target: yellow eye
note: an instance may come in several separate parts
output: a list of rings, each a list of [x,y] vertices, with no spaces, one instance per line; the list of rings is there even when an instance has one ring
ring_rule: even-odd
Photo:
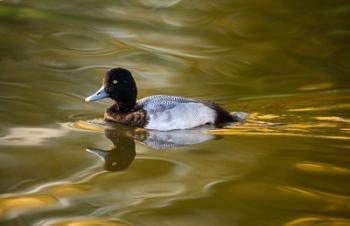
[[[117,84],[119,82],[117,80],[113,80],[112,82],[113,84]]]

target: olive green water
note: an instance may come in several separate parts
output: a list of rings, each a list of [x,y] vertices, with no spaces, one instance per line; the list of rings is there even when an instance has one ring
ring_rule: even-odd
[[[271,1],[192,1],[170,0],[120,1],[104,0],[27,1],[1,0],[0,8],[0,225],[188,225],[253,226],[277,225],[292,226],[331,225],[344,226],[350,223],[350,1]],[[111,102],[85,103],[82,99],[100,87],[102,76],[107,69],[118,66],[131,69],[138,84],[140,97],[158,94],[178,95],[216,101],[231,111],[242,111],[250,113],[247,123],[224,128],[163,134],[137,131],[127,127],[106,125],[100,119],[104,110]]]

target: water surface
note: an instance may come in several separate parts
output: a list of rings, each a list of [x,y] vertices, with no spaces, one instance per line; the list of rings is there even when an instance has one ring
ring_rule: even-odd
[[[0,219],[0,225],[225,225],[272,225],[295,226],[324,225],[350,225],[350,142],[350,41],[350,3],[344,0],[334,1],[198,1],[165,0],[101,1],[93,0],[85,1],[2,0],[0,4]],[[103,124],[102,118],[104,109],[112,102],[85,103],[83,98],[99,88],[104,71],[116,66],[129,68],[138,83],[139,97],[158,94],[179,95],[218,102],[232,112],[241,111],[251,113],[247,122],[226,128],[165,134]]]

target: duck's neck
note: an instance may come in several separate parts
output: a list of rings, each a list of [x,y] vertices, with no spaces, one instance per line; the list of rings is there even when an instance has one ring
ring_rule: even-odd
[[[119,106],[118,107],[118,111],[123,112],[130,112],[134,111],[135,106],[136,102],[136,100],[131,100],[131,99],[129,100],[120,100],[116,101],[116,103],[115,105]]]

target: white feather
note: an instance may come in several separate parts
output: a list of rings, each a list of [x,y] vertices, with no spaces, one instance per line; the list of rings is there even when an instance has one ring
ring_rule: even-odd
[[[149,111],[148,114],[149,118],[148,122],[144,128],[150,129],[161,130],[166,131],[180,129],[185,129],[192,128],[209,123],[214,123],[216,116],[216,112],[212,109],[202,103],[189,102],[187,103],[177,103],[174,107],[166,109],[162,111]]]

